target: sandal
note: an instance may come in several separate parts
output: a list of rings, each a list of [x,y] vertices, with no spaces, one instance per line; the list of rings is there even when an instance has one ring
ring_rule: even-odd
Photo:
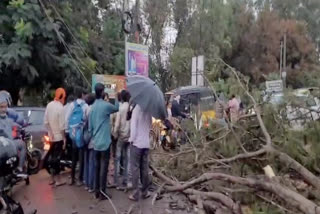
[[[127,198],[129,198],[129,200],[137,202],[139,200],[137,199],[132,195],[131,195]]]
[[[62,186],[66,184],[66,182],[56,182],[55,184],[55,188],[56,187]]]
[[[125,191],[127,189],[123,186],[119,186],[115,188],[119,191]]]
[[[107,186],[107,188],[116,188],[116,186],[117,185],[113,184],[108,183]]]
[[[146,194],[142,196],[143,199],[147,199],[147,198],[151,197],[151,193],[149,192],[146,193]]]

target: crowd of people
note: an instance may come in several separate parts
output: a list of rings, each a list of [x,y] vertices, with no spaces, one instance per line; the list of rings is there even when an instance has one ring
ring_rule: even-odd
[[[95,85],[95,93],[87,93],[79,88],[75,88],[72,94],[67,94],[63,88],[57,88],[54,99],[47,105],[45,113],[44,122],[47,128],[50,141],[50,148],[45,165],[51,176],[50,185],[60,186],[66,183],[60,175],[61,169],[61,159],[67,149],[71,155],[72,163],[69,185],[84,186],[89,193],[94,193],[96,198],[105,199],[112,198],[107,188],[114,187],[120,191],[131,189],[133,193],[129,194],[129,199],[136,201],[150,196],[148,189],[150,184],[148,159],[150,144],[149,134],[152,124],[152,117],[150,113],[146,112],[137,104],[131,102],[129,92],[124,90],[111,100],[103,84],[99,83]],[[24,126],[25,121],[17,114],[8,107],[11,101],[7,92],[0,92],[0,119],[1,135],[12,140],[12,130],[14,122]],[[215,109],[217,120],[226,125],[226,116],[232,122],[236,122],[241,114],[242,104],[233,94],[228,103],[220,92]],[[189,116],[180,109],[180,96],[175,96],[167,105],[169,126],[172,118],[180,117],[185,118]],[[26,154],[25,142],[15,141],[20,157],[18,171],[22,171]]]
[[[80,89],[75,89],[73,95],[69,94],[66,101],[67,94],[64,89],[60,88],[56,90],[54,100],[47,105],[44,121],[48,131],[51,145],[46,165],[51,177],[50,185],[60,186],[66,183],[62,178],[60,174],[61,168],[60,161],[65,149],[72,144],[72,167],[69,185],[83,186],[90,193],[94,193],[95,197],[101,199],[107,199],[111,198],[110,192],[108,188],[114,187],[118,190],[132,190],[129,199],[136,201],[142,198],[147,198],[150,196],[148,189],[150,182],[148,170],[149,166],[148,161],[150,143],[149,136],[149,132],[151,128],[152,120],[151,114],[143,111],[139,105],[134,103],[130,103],[130,95],[128,91],[124,90],[115,97],[114,101],[110,99],[108,94],[104,92],[106,87],[98,82],[95,86],[95,93],[86,93]],[[112,167],[114,169],[113,176],[110,176]]]

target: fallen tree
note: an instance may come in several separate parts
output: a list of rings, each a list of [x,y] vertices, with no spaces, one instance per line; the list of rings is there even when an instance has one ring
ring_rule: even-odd
[[[157,158],[152,168],[155,176],[165,182],[161,192],[180,192],[187,195],[190,200],[196,204],[200,213],[218,213],[225,209],[234,214],[248,213],[243,210],[243,206],[260,202],[259,208],[263,209],[263,204],[272,205],[277,212],[286,213],[320,214],[319,201],[316,196],[311,198],[305,191],[316,192],[320,189],[320,180],[312,169],[305,166],[300,160],[309,160],[315,163],[316,157],[301,156],[294,154],[297,150],[287,135],[289,131],[285,129],[277,116],[265,112],[264,105],[256,101],[248,89],[248,84],[244,84],[236,71],[231,67],[223,62],[236,78],[244,92],[251,102],[255,112],[255,117],[249,116],[243,117],[236,125],[229,123],[226,129],[213,125],[211,130],[206,133],[198,133],[194,130],[188,132],[193,134],[190,138],[190,143],[181,147],[179,152],[170,154],[170,159]],[[278,171],[277,176],[271,178],[265,175],[262,168],[268,164]],[[240,191],[248,197],[237,196],[236,191],[223,191],[227,189],[238,189],[243,187],[248,188]],[[307,189],[298,188],[294,184],[295,180],[301,182]],[[268,120],[272,120],[271,125],[268,126]],[[281,130],[286,133],[279,133]],[[208,135],[211,139],[207,140]]]

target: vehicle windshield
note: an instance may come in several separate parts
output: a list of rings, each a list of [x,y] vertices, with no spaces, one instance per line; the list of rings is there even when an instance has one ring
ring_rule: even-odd
[[[44,122],[44,113],[46,112],[42,111],[31,111],[28,122],[32,124],[33,125],[42,125]]]
[[[42,125],[44,122],[44,111],[34,110],[17,110],[18,113],[24,117],[24,119],[33,125]]]

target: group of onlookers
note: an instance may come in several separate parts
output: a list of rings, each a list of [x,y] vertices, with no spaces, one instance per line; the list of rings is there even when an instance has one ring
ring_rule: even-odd
[[[60,161],[65,148],[72,150],[72,166],[69,184],[80,186],[84,185],[86,190],[90,192],[94,192],[96,198],[105,199],[112,198],[107,188],[113,186],[120,190],[133,189],[132,193],[128,198],[135,201],[141,198],[149,197],[148,189],[150,182],[148,171],[148,159],[150,143],[149,136],[149,132],[151,128],[152,118],[150,114],[142,110],[140,106],[130,101],[130,95],[128,91],[124,90],[115,97],[114,101],[110,101],[108,94],[104,92],[105,88],[103,84],[97,83],[95,86],[95,93],[89,94],[80,89],[74,89],[75,100],[69,93],[66,105],[64,105],[67,96],[65,90],[61,88],[57,89],[54,100],[47,105],[45,116],[45,122],[51,143],[50,153],[47,163],[48,170],[52,176],[51,185],[59,186],[65,184],[59,176],[61,170]],[[114,169],[112,180],[107,181],[108,175],[113,167]],[[110,163],[115,164],[112,167]]]

